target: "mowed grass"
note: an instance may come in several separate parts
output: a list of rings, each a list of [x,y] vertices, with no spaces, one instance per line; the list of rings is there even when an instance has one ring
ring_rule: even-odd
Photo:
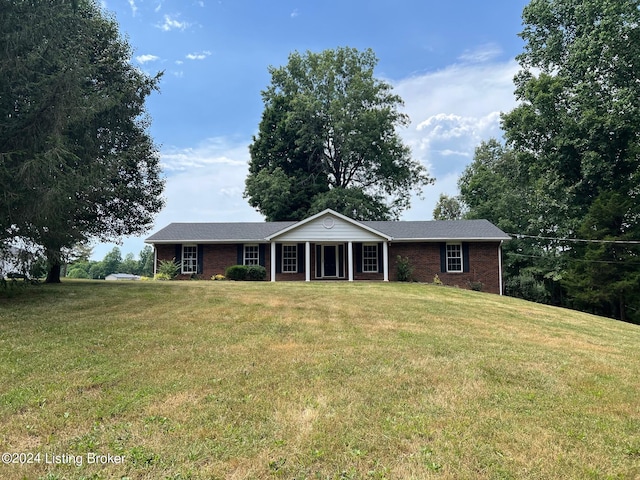
[[[13,298],[0,298],[0,452],[41,455],[33,464],[0,464],[0,479],[241,479],[282,478],[341,479],[640,479],[640,326],[498,296],[429,285],[388,283],[273,283],[196,282],[120,283],[78,281],[21,290]],[[124,463],[86,464],[89,453],[124,455]],[[45,462],[56,455],[83,459],[82,465]]]

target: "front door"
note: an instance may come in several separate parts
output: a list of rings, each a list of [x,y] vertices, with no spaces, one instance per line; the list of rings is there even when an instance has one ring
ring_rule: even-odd
[[[333,245],[324,245],[323,248],[323,277],[337,277],[337,246]]]

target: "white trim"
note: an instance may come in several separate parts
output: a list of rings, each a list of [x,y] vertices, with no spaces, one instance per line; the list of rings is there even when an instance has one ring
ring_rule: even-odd
[[[386,234],[365,225],[355,220],[330,209],[326,209],[319,213],[287,227],[277,232],[266,238],[266,240],[270,241],[290,231],[294,230],[323,216],[329,214],[357,227],[389,241],[393,239]]]
[[[389,259],[388,244],[387,242],[383,242],[383,269],[384,275],[383,280],[386,282],[390,281],[389,280]]]
[[[464,259],[463,246],[461,242],[446,242],[445,253],[446,273],[464,273]],[[460,270],[449,270],[449,259],[454,257],[449,257],[449,246],[458,246],[460,254]]]
[[[270,264],[271,276],[270,281],[275,283],[276,279],[276,244],[275,242],[271,242],[270,247]]]
[[[315,245],[320,246],[320,259],[316,258],[316,262],[319,262],[320,268],[320,276],[314,277],[317,279],[346,279],[344,247],[344,242],[328,242],[326,243],[318,243]],[[335,275],[326,275],[325,270],[325,248],[334,248],[335,254]],[[343,254],[341,260],[340,253],[340,247],[343,246]],[[339,275],[342,268],[343,275]]]
[[[362,259],[362,273],[380,273],[379,257],[378,244],[379,243],[372,242],[362,243],[362,253],[361,251]],[[370,259],[373,257],[365,257],[365,247],[375,247],[375,270],[367,270],[365,267],[366,262],[365,261],[367,258]]]
[[[306,283],[311,281],[311,251],[310,242],[306,241],[308,242],[305,242],[305,279]]]
[[[198,246],[195,244],[182,244],[181,259],[181,264],[180,268],[181,270],[181,274],[197,274],[198,268]],[[194,267],[195,267],[193,271],[189,270],[185,270],[185,248],[195,248],[195,260]]]
[[[255,243],[251,243],[247,244],[243,244],[243,265],[259,265],[260,263],[260,249],[259,244]],[[247,247],[255,247],[257,250],[257,257],[250,259],[256,261],[256,263],[247,264]]]
[[[353,282],[354,280],[354,275],[353,254],[353,242],[349,240],[348,245],[348,281]]]
[[[282,244],[281,267],[281,273],[286,274],[294,274],[299,273],[298,262],[299,262],[298,255],[298,243],[284,243]],[[285,271],[285,247],[294,247],[295,257],[295,271]]]

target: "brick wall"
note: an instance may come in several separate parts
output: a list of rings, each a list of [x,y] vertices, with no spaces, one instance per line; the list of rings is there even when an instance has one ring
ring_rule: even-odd
[[[437,274],[443,284],[468,289],[482,284],[482,291],[494,293],[499,293],[499,269],[498,252],[499,244],[494,242],[469,242],[469,273],[441,273],[440,243],[433,243],[391,243],[389,250],[390,272],[389,276],[392,281],[397,280],[397,256],[408,257],[413,270],[413,277],[416,281],[432,283]]]
[[[397,281],[397,256],[408,257],[413,269],[413,277],[415,281],[432,283],[437,274],[443,284],[468,289],[482,284],[481,291],[499,293],[499,273],[498,252],[499,244],[495,242],[469,242],[469,272],[461,273],[441,273],[440,243],[433,243],[392,243],[389,248],[389,281]],[[224,274],[225,268],[237,264],[237,244],[217,244],[215,245],[204,245],[202,279],[208,279],[217,274]],[[175,256],[175,245],[157,245],[158,260],[172,260]],[[285,273],[277,273],[276,281],[305,281],[305,273],[289,274]],[[354,264],[354,280],[383,280],[383,273],[357,273]],[[268,280],[270,280],[270,249],[268,244],[265,249],[265,260]],[[311,256],[311,279],[315,279],[315,247],[312,243]],[[177,278],[189,279],[190,275],[181,275]],[[345,278],[348,274],[348,266],[345,264]]]

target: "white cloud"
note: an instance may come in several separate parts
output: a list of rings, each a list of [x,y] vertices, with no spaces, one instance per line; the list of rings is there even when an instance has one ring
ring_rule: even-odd
[[[204,141],[199,145],[195,147],[183,148],[170,148],[166,149],[161,152],[161,162],[164,170],[168,173],[175,172],[194,171],[194,169],[205,168],[215,166],[226,165],[230,167],[247,167],[249,159],[248,147],[249,141],[245,143],[232,143],[228,140],[223,138],[211,138]]]
[[[203,52],[195,53],[191,53],[187,55],[186,56],[187,59],[192,60],[202,60],[206,58],[212,54],[210,51],[201,51]]]
[[[414,158],[422,162],[436,178],[436,184],[424,189],[424,201],[414,197],[411,210],[403,214],[406,219],[429,219],[440,194],[457,195],[457,179],[472,158],[476,147],[483,141],[492,137],[499,138],[503,135],[500,128],[500,113],[508,111],[515,107],[513,78],[519,69],[515,60],[503,63],[479,63],[451,66],[445,69],[393,82],[395,92],[402,97],[405,103],[404,111],[412,118],[410,125],[399,132],[406,144],[411,147]]]
[[[131,8],[132,14],[135,18],[138,8],[135,2],[135,0],[128,0],[128,2]]]
[[[191,25],[187,22],[182,22],[174,18],[169,15],[164,15],[164,22],[156,26],[162,30],[165,31],[177,30],[176,29],[180,30],[184,30]]]
[[[496,58],[502,54],[502,49],[497,44],[489,43],[480,46],[474,49],[467,50],[457,58],[459,60],[466,63],[482,63],[490,61]]]
[[[298,9],[295,9],[290,15],[291,18],[295,18],[299,16],[300,15]]]
[[[135,57],[136,61],[137,61],[141,64],[154,61],[159,60],[159,57],[154,55],[148,54],[144,54],[146,55],[142,55]]]

